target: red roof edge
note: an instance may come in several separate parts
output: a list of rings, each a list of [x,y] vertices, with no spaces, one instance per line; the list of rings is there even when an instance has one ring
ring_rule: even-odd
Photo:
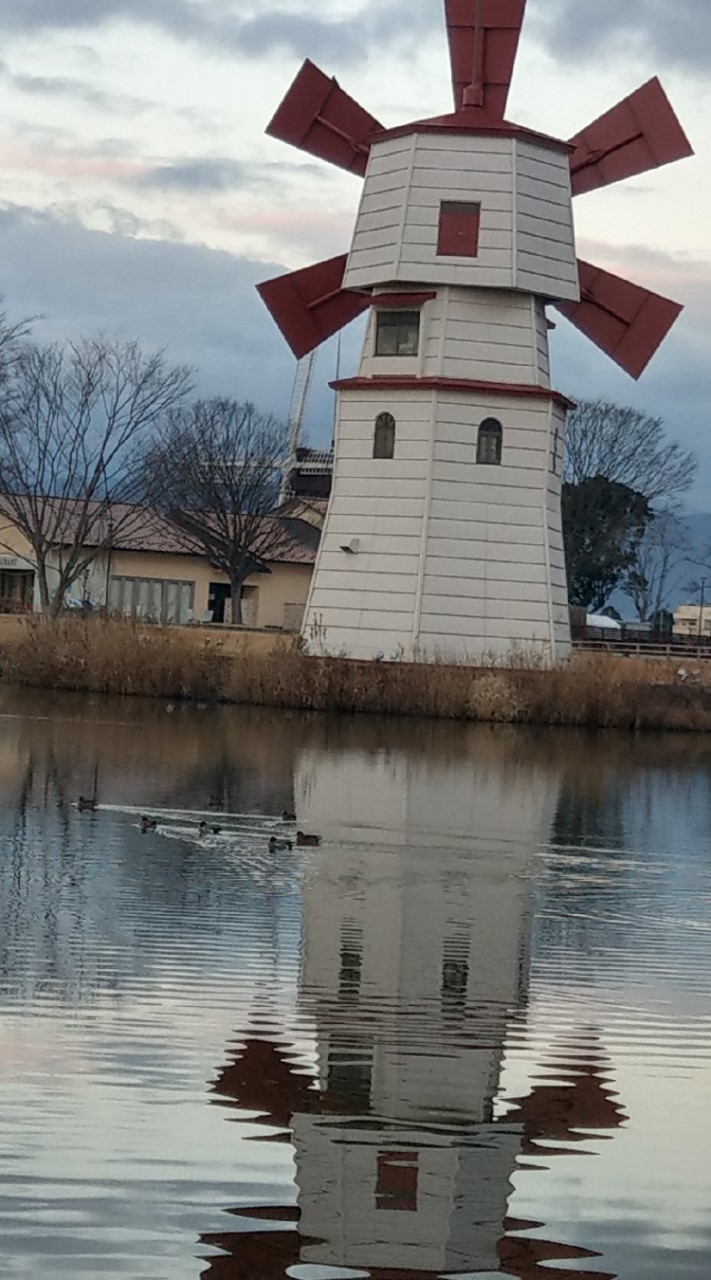
[[[542,399],[551,401],[567,409],[576,408],[575,402],[553,389],[530,384],[511,384],[482,380],[459,379],[443,377],[426,377],[391,375],[369,377],[356,377],[334,381],[329,384],[331,388],[338,391],[351,390],[364,390],[380,393],[385,390],[404,390],[461,391],[506,397]]]

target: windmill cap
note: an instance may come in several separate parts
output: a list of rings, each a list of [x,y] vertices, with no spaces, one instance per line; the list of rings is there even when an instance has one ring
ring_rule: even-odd
[[[373,144],[415,134],[435,134],[440,133],[480,135],[495,135],[529,141],[553,150],[571,154],[577,149],[573,143],[506,121],[497,121],[479,107],[469,106],[454,113],[420,120],[390,129],[379,130],[370,136],[369,142]]]

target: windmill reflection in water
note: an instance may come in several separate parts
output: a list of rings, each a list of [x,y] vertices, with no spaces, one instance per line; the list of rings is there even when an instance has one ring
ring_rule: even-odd
[[[613,1092],[606,1055],[594,1026],[572,1026],[541,1051],[532,1085],[522,1098],[503,1097],[506,1054],[532,1040],[528,1011],[533,850],[550,834],[558,790],[550,773],[519,777],[512,792],[505,777],[474,780],[467,761],[441,772],[399,756],[317,752],[303,757],[296,792],[309,795],[302,819],[327,832],[326,844],[310,856],[304,876],[302,955],[297,1032],[265,1007],[255,1011],[252,1027],[237,1028],[239,1046],[213,1086],[216,1103],[259,1115],[256,1123],[272,1130],[261,1141],[292,1144],[296,1163],[297,1205],[242,1204],[233,1211],[242,1228],[204,1236],[201,1244],[222,1254],[206,1260],[205,1280],[273,1280],[300,1268],[346,1269],[381,1280],[492,1272],[540,1280],[557,1280],[556,1263],[580,1264],[565,1275],[592,1280],[605,1273],[585,1270],[591,1251],[541,1239],[542,1223],[522,1222],[509,1215],[513,1174],[538,1178],[549,1161],[583,1148],[585,1130],[609,1136],[625,1122]],[[316,1053],[307,1057],[305,1026],[312,1028]]]

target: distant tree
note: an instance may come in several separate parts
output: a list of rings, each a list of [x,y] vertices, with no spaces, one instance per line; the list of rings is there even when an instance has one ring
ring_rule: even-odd
[[[273,515],[278,499],[280,475],[287,444],[285,426],[274,418],[258,412],[252,404],[226,399],[203,400],[173,415],[146,458],[146,486],[154,506],[183,533],[187,544],[208,557],[211,563],[229,578],[231,593],[231,621],[242,622],[242,597],[245,580],[254,572],[265,569],[267,560],[285,543],[283,524]]]
[[[688,558],[690,551],[690,541],[686,527],[674,511],[662,510],[653,514],[636,546],[632,549],[630,566],[625,575],[622,585],[626,594],[631,598],[640,621],[649,622],[661,617],[667,609],[669,592],[675,573]]]
[[[670,511],[693,484],[697,465],[694,455],[666,438],[664,422],[627,407],[600,400],[580,403],[568,418],[563,493],[563,530],[571,603],[602,609],[614,591],[625,584],[646,610],[646,594],[659,594],[658,573],[654,579],[654,589],[646,585],[645,571],[651,572],[650,555],[639,551],[660,502]],[[667,583],[672,567],[668,563],[663,583]]]
[[[595,477],[601,477],[635,491],[651,503],[662,499],[666,507],[672,505],[687,493],[695,478],[697,461],[693,453],[683,450],[679,443],[666,439],[664,420],[646,415],[634,409],[602,400],[580,402],[569,416],[566,431],[566,456],[564,479],[567,484],[576,485]]]
[[[123,342],[101,337],[60,345],[40,345],[19,333],[10,345],[11,359],[2,365],[2,329],[0,329],[0,374],[4,379],[0,401],[0,516],[18,528],[32,546],[42,610],[53,615],[62,610],[68,590],[129,526],[139,526],[146,513],[135,505],[143,497],[143,461],[147,439],[190,390],[190,371],[168,365],[162,353],[145,354],[136,342]]]
[[[601,611],[632,568],[638,545],[653,514],[646,497],[625,485],[597,476],[575,485],[564,484],[562,494],[562,512],[570,602],[596,612]]]

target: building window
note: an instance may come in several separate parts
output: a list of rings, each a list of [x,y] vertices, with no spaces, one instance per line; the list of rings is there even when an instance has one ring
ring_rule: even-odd
[[[193,618],[195,582],[158,580],[116,576],[110,579],[109,596],[109,608],[113,612],[157,623],[168,624],[185,624]]]
[[[441,256],[477,257],[479,250],[481,207],[479,203],[444,201],[440,207],[439,229],[437,254]]]
[[[374,434],[373,457],[377,459],[393,459],[395,450],[396,423],[394,417],[389,413],[378,414],[376,421]]]
[[[376,1210],[416,1212],[418,1207],[418,1153],[389,1151],[378,1154],[377,1169]]]
[[[328,1073],[328,1089],[341,1099],[341,1108],[347,1106],[355,1110],[367,1110],[369,1106],[373,1068],[373,1052],[371,1047],[359,1046],[355,1044],[349,1045],[340,1037],[334,1036],[328,1051],[327,1063]]]
[[[503,429],[501,424],[497,419],[490,418],[483,421],[479,429],[477,447],[477,463],[484,465],[500,465],[502,461],[503,435]]]
[[[420,311],[382,311],[376,313],[376,330],[375,355],[383,357],[417,357],[419,349]]]

